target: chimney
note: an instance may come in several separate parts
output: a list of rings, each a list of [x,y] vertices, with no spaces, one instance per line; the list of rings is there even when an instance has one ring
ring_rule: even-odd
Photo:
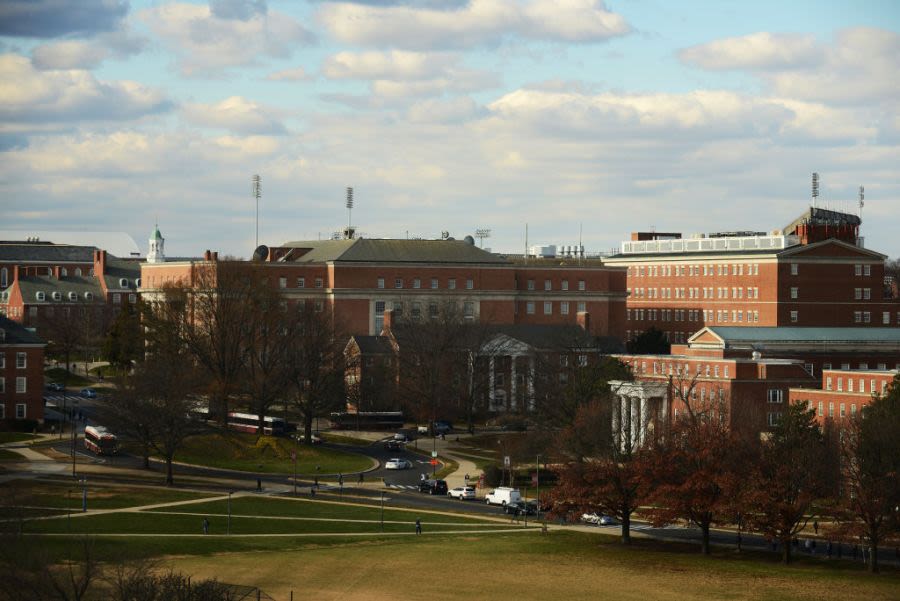
[[[269,248],[269,250],[268,255],[266,260],[269,262],[275,262],[277,259],[276,254],[276,250],[273,246],[273,248]]]
[[[591,332],[590,316],[589,312],[577,312],[576,320],[578,325],[586,332],[589,333]]]
[[[99,277],[105,274],[106,259],[107,253],[105,250],[95,250],[93,254],[94,258],[94,272],[97,277]]]
[[[18,265],[14,265],[13,268],[13,282],[18,282],[18,281],[20,277],[20,266]]]
[[[211,251],[207,249],[204,253],[204,261],[211,261],[212,257]]]
[[[53,269],[53,277],[58,280],[60,279],[60,267],[58,266],[54,266]]]
[[[213,251],[211,254],[211,260],[213,261],[217,261],[218,259],[218,253],[217,251]]]
[[[393,309],[385,309],[383,316],[383,325],[382,332],[378,335],[386,335],[392,330],[393,314]]]

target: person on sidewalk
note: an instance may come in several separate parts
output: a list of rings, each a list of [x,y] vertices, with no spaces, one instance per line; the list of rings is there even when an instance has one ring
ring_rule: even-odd
[[[420,535],[422,532],[421,521],[420,519],[416,519],[415,525],[415,529],[416,535]]]
[[[817,536],[818,534],[819,525],[818,523],[815,519],[813,523],[814,532]]]

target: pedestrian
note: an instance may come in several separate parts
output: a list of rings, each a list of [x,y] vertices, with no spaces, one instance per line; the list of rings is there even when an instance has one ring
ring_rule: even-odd
[[[343,477],[342,473],[339,473],[338,478],[339,485],[342,487],[343,485]]]
[[[817,536],[818,533],[819,525],[817,521],[815,519],[813,523],[814,532]]]
[[[361,484],[362,484],[364,480],[364,476],[362,472],[360,472],[358,478],[358,483]]]
[[[420,519],[416,519],[415,526],[416,535],[420,535],[422,532],[421,521]]]
[[[257,491],[260,492],[261,492],[262,488],[261,482],[261,478],[258,477],[257,480]]]
[[[318,488],[319,486],[318,476],[314,476],[314,484],[315,488]]]
[[[202,522],[202,527],[203,533],[204,535],[208,535],[209,531],[209,522],[208,518],[204,518]]]
[[[467,472],[464,477],[465,481],[468,482],[470,478],[469,474]]]
[[[829,540],[827,543],[826,550],[826,554],[829,559],[831,558],[832,554],[832,548],[833,550],[832,542]]]

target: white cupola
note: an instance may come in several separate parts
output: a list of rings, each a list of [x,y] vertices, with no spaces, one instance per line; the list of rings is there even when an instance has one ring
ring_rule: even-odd
[[[146,259],[148,263],[160,263],[165,262],[164,247],[164,239],[160,232],[157,223],[149,240],[149,250]]]

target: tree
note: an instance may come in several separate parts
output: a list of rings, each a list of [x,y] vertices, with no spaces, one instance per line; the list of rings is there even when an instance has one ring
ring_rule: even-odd
[[[841,430],[841,456],[844,487],[843,506],[851,517],[843,529],[854,536],[862,537],[870,548],[868,568],[873,573],[878,571],[877,552],[880,544],[886,537],[900,533],[897,510],[900,505],[900,419],[900,377],[897,377],[888,391],[882,396],[874,398],[870,405],[863,408],[858,417],[851,418]]]
[[[334,320],[332,312],[316,302],[299,301],[285,325],[290,343],[287,348],[287,377],[293,397],[293,404],[302,416],[305,443],[311,444],[313,420],[341,408],[345,398],[344,389],[345,357],[343,352],[347,338]]]
[[[141,326],[141,317],[142,311],[141,306],[126,305],[118,314],[112,324],[104,340],[102,355],[114,367],[123,372],[129,371],[135,363],[142,359],[144,350],[143,328]]]
[[[664,332],[654,327],[649,328],[627,342],[627,348],[629,353],[636,354],[661,355],[668,355],[671,351],[671,346],[669,342],[666,338]]]
[[[100,421],[119,436],[136,444],[140,450],[144,469],[150,469],[150,458],[153,448],[155,417],[155,406],[142,397],[142,391],[135,386],[135,379],[127,374],[124,374],[115,397],[109,396],[98,397],[97,402]]]
[[[758,460],[754,462],[750,475],[752,486],[748,516],[753,527],[769,538],[779,540],[782,546],[782,557],[785,564],[791,561],[791,541],[805,526],[810,519],[814,501],[828,494],[828,454],[824,438],[815,421],[815,412],[801,403],[789,406],[766,440],[762,442]]]

